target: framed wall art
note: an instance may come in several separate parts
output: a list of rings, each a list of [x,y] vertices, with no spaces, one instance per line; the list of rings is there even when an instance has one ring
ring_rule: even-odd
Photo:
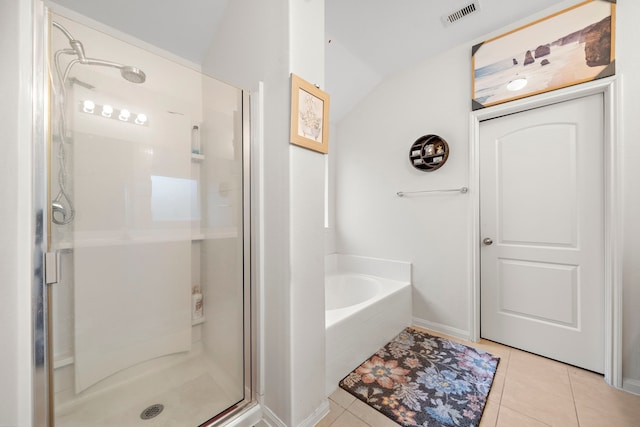
[[[291,123],[290,142],[296,145],[326,154],[328,150],[329,108],[329,95],[310,83],[302,79],[295,74],[291,74]]]
[[[527,25],[473,46],[472,51],[472,110],[478,109],[537,94],[610,76],[615,74],[615,0],[588,0]]]

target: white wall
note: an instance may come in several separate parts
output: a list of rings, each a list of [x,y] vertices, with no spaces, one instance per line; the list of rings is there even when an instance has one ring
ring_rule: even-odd
[[[640,160],[640,146],[637,142],[640,137],[640,122],[637,116],[637,98],[640,93],[640,82],[637,77],[640,73],[640,56],[637,49],[637,42],[640,38],[640,29],[635,18],[640,15],[640,2],[618,2],[617,6],[616,53],[618,74],[622,76],[623,94],[622,98],[621,133],[623,145],[624,171],[624,218],[623,291],[623,379],[625,388],[640,394],[640,309],[640,263],[637,258],[640,251],[640,194],[637,185],[640,180],[640,168],[636,167]]]
[[[19,114],[13,107],[18,100],[18,87],[14,84],[18,79],[18,56],[17,47],[13,42],[18,36],[19,32],[16,18],[18,6],[17,1],[3,2],[0,6],[0,53],[12,67],[4,66],[0,69],[0,87],[3,101],[0,105],[0,115],[7,137],[2,140],[3,155],[0,159],[0,180],[4,185],[0,186],[0,196],[11,205],[17,203],[17,188],[6,184],[18,178],[17,162],[18,158],[18,147],[16,143],[18,134],[16,123]],[[0,229],[4,242],[0,249],[0,280],[9,286],[0,286],[0,324],[4,326],[0,330],[0,341],[4,343],[3,348],[16,348],[18,343],[17,328],[17,255],[13,249],[18,241],[17,229],[13,226],[18,219],[16,210],[2,209],[0,213]],[[0,356],[0,382],[3,386],[0,392],[0,426],[17,425],[17,398],[18,380],[16,368],[18,362],[16,351],[1,351]]]
[[[3,137],[0,141],[0,197],[3,201],[3,207],[0,211],[0,234],[2,241],[0,249],[0,339],[3,349],[0,353],[0,426],[27,426],[31,424],[31,317],[31,294],[30,290],[31,266],[30,258],[31,242],[31,128],[32,6],[29,1],[5,0],[0,3],[0,55],[3,59],[0,69],[0,125],[3,130]]]
[[[289,152],[290,166],[290,221],[291,321],[292,392],[293,404],[292,426],[296,426],[302,423],[315,423],[312,418],[321,416],[322,404],[328,409],[325,393],[325,332],[324,281],[324,213],[325,155],[292,145]],[[290,71],[313,84],[324,88],[324,0],[290,0]]]
[[[470,49],[475,43],[577,3],[573,1],[560,4],[552,9],[445,52],[386,79],[338,125],[337,162],[336,216],[337,220],[336,240],[338,252],[411,261],[413,265],[414,301],[414,317],[417,323],[457,335],[469,336],[469,282],[470,266],[467,228],[469,211],[466,195],[456,194],[411,198],[396,198],[395,191],[455,188],[468,184],[468,125],[470,109]],[[640,3],[625,2],[617,6],[616,52],[618,76],[623,80],[621,130],[626,166],[624,174],[625,205],[624,242],[624,269],[623,374],[626,388],[640,392],[640,292],[640,264],[636,261],[640,248],[640,196],[635,183],[640,182],[640,169],[634,166],[640,161],[640,147],[635,141],[640,135],[640,123],[637,119],[636,94],[640,93],[640,59],[635,41],[640,38],[640,29],[633,18],[640,15]],[[439,134],[449,142],[451,153],[448,163],[441,169],[431,173],[424,173],[413,169],[408,163],[408,150],[414,140],[427,133]]]
[[[467,195],[453,194],[398,198],[395,192],[455,188],[467,185],[468,143],[467,124],[470,87],[468,58],[471,49],[462,45],[416,67],[388,78],[339,124],[337,148],[337,252],[409,261],[413,263],[414,303],[414,316],[426,320],[451,333],[464,335],[468,329],[467,308],[467,234]],[[438,134],[448,141],[451,153],[447,164],[436,172],[426,173],[411,167],[408,157],[410,145],[418,138],[429,133]]]

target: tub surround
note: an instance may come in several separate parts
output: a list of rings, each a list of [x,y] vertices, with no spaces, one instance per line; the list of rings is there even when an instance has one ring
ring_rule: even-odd
[[[411,282],[412,278],[412,264],[408,262],[352,255],[334,253],[326,256],[325,261],[325,275],[335,274],[338,272],[345,272],[368,275],[391,280],[406,282]]]
[[[326,394],[331,394],[338,386],[338,382],[351,371],[405,328],[411,325],[412,317],[411,263],[341,254],[330,254],[325,259],[325,287],[348,286],[351,279],[354,286],[370,283],[376,290],[364,297],[354,300],[354,304],[326,310],[325,324],[326,328]],[[349,294],[349,289],[344,289],[345,294]]]

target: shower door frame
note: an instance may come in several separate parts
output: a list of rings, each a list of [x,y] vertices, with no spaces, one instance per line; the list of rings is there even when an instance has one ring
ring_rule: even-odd
[[[33,178],[32,209],[33,248],[32,253],[33,276],[30,284],[32,293],[32,371],[33,405],[32,420],[34,427],[53,426],[52,364],[50,360],[49,348],[50,334],[48,285],[46,283],[45,263],[49,242],[49,176],[50,168],[48,150],[50,146],[50,95],[47,70],[48,56],[47,42],[49,38],[47,13],[43,0],[32,0],[33,20],[33,67],[32,71],[33,127],[33,143],[32,174]]]
[[[33,402],[32,419],[34,427],[55,427],[53,380],[51,302],[51,285],[57,283],[58,265],[58,254],[51,251],[51,193],[50,182],[52,145],[51,136],[51,89],[48,69],[50,30],[50,9],[45,5],[44,0],[32,0],[33,12],[33,79],[32,83],[33,115],[33,190],[31,219],[33,230],[32,255],[33,273],[30,285],[32,292],[32,372]],[[201,427],[217,426],[227,422],[235,424],[243,417],[258,422],[261,416],[260,407],[257,401],[257,384],[256,317],[254,312],[256,306],[256,293],[252,274],[254,270],[253,243],[251,235],[251,141],[250,94],[242,88],[242,190],[243,294],[243,341],[244,399],[222,414],[213,414],[211,419],[203,423]]]

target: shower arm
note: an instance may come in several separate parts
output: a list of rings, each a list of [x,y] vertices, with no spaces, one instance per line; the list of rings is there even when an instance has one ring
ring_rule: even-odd
[[[76,39],[71,35],[69,31],[56,21],[52,21],[52,25],[57,28],[67,37],[69,41],[72,41]]]
[[[79,59],[75,59],[69,62],[67,66],[63,75],[63,82],[66,82],[67,78],[72,67],[77,63],[88,65],[94,65],[110,67],[122,70],[123,67],[122,64],[104,60],[89,58],[83,58]],[[76,53],[75,51],[71,50],[72,53]]]
[[[52,21],[52,25],[61,31],[68,40],[72,48],[70,49],[64,49],[56,52],[55,57],[57,67],[60,54],[73,54],[77,55],[77,59],[72,60],[66,67],[64,74],[61,74],[59,69],[57,69],[58,73],[63,76],[62,82],[65,83],[71,68],[78,62],[82,64],[106,66],[115,68],[122,69],[122,65],[114,62],[104,60],[89,58],[85,56],[84,48],[81,42],[73,37],[73,35],[63,26],[56,21]]]
[[[65,36],[68,40],[71,49],[68,48],[57,51],[55,56],[56,67],[60,77],[59,62],[59,57],[63,54],[75,54],[77,58],[69,62],[62,76],[62,84],[65,84],[70,71],[73,66],[78,63],[89,65],[93,65],[104,66],[118,69],[123,78],[133,83],[144,83],[146,79],[146,75],[143,71],[136,67],[106,60],[91,58],[87,58],[84,49],[82,42],[74,38],[70,32],[60,24],[52,20],[52,26],[59,29]]]

